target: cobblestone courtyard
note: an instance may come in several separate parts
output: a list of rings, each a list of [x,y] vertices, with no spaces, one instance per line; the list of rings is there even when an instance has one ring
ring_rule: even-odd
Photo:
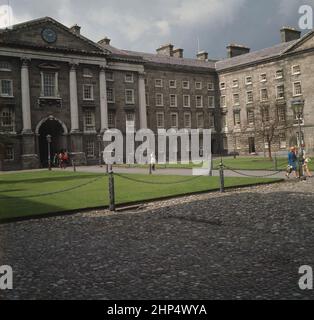
[[[314,298],[313,292],[301,292],[298,287],[298,268],[305,264],[314,266],[314,178],[306,182],[290,182],[231,191],[223,195],[214,193],[153,203],[138,211],[127,211],[114,214],[107,212],[92,212],[62,217],[0,225],[0,264],[10,264],[14,270],[14,290],[10,292],[0,292],[4,298],[15,299],[204,299],[309,299]]]

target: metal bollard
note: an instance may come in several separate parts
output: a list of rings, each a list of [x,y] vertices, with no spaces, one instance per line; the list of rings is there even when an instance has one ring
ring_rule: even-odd
[[[152,164],[149,164],[149,175],[152,175]]]
[[[76,172],[76,165],[74,160],[72,160],[73,171]]]
[[[109,207],[110,211],[114,211],[116,210],[115,201],[115,196],[114,179],[114,174],[112,170],[111,170],[109,174],[109,193],[110,205]]]
[[[220,164],[220,192],[223,193],[225,192],[224,175],[224,167],[222,161]]]
[[[211,157],[210,165],[210,169],[209,176],[212,177],[213,175],[213,171],[214,169],[213,164],[214,166],[213,162],[213,158]]]

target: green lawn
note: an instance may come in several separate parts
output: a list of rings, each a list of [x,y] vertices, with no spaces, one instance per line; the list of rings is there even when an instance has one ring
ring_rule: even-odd
[[[58,212],[70,210],[102,206],[108,205],[108,177],[97,174],[53,171],[42,171],[38,172],[34,172],[0,175],[0,220],[9,218]],[[215,177],[197,177],[190,181],[191,177],[174,176],[125,175],[128,177],[143,181],[151,181],[157,183],[167,183],[183,181],[182,183],[172,184],[145,184],[141,182],[133,182],[117,176],[115,178],[116,200],[118,204],[178,195],[215,189],[219,187],[219,180]],[[226,178],[226,187],[248,184],[265,183],[275,180],[273,179],[233,178]],[[64,192],[38,197],[30,197],[35,195],[48,193],[79,186],[99,178],[100,179],[84,186],[80,188]]]
[[[259,157],[254,156],[246,157],[240,156],[235,159],[232,157],[223,157],[223,161],[224,165],[233,169],[240,170],[276,170],[275,164],[275,160],[269,160],[269,158]],[[157,169],[173,168],[176,169],[190,169],[194,168],[201,167],[201,165],[195,165],[191,163],[189,164],[182,164],[178,163],[180,164],[176,164],[156,165]],[[287,169],[288,162],[286,157],[277,157],[277,169],[283,171]],[[116,167],[147,168],[148,171],[148,165],[130,165],[132,166],[124,165],[118,166]],[[215,159],[213,163],[215,170],[219,169],[220,159]],[[314,169],[314,161],[310,163],[310,167],[313,172]]]

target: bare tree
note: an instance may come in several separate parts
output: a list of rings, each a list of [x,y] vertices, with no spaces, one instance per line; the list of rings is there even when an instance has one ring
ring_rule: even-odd
[[[260,131],[263,138],[264,143],[267,143],[268,149],[268,155],[270,160],[272,160],[272,147],[276,131],[277,131],[278,123],[278,118],[276,114],[273,118],[271,118],[270,111],[270,107],[267,105],[264,106],[261,106],[261,131]],[[266,151],[265,154],[266,156]]]

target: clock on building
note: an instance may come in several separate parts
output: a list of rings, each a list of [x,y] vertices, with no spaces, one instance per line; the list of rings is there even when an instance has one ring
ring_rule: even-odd
[[[42,32],[42,36],[43,40],[47,42],[48,43],[54,43],[57,39],[57,35],[55,31],[49,28],[44,28]]]

